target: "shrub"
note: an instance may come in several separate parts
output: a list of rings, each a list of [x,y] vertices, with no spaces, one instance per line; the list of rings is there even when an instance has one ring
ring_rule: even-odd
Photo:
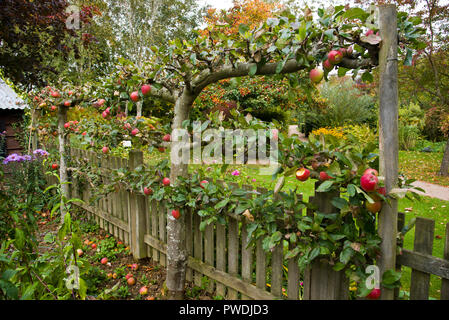
[[[400,150],[411,150],[415,149],[417,145],[421,138],[420,134],[420,130],[416,126],[408,125],[399,125],[398,131],[399,147]]]
[[[365,146],[371,143],[376,144],[378,143],[378,134],[371,129],[369,125],[365,124],[361,124],[363,125],[349,125],[344,127],[344,133],[348,139],[349,139],[360,145]]]
[[[326,82],[322,87],[321,94],[328,102],[329,106],[324,110],[322,119],[320,120],[325,122],[325,125],[334,127],[355,124],[367,123],[373,126],[375,126],[377,119],[377,115],[375,111],[375,100],[372,96],[365,94],[359,89],[355,87],[352,80],[346,80],[346,81],[339,83]]]
[[[439,107],[432,107],[425,113],[425,117],[423,133],[426,138],[432,141],[441,141],[445,138],[441,128],[442,120],[445,114],[443,108]]]
[[[398,113],[399,121],[402,125],[415,126],[419,128],[421,130],[424,126],[425,123],[424,119],[425,113],[420,107],[418,104],[411,103],[408,105],[403,105],[399,108]]]

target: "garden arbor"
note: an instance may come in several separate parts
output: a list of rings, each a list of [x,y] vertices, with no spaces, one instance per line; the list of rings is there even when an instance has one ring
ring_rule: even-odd
[[[190,111],[195,100],[204,88],[221,80],[235,77],[297,73],[301,76],[308,76],[307,71],[315,68],[328,58],[330,52],[341,49],[345,54],[340,60],[335,62],[332,68],[337,68],[340,76],[351,70],[354,76],[363,71],[362,80],[372,80],[370,70],[381,64],[380,94],[381,98],[380,125],[381,172],[385,179],[387,192],[392,190],[397,182],[397,43],[397,30],[410,29],[410,23],[404,15],[396,20],[396,9],[393,5],[379,6],[380,22],[378,26],[372,23],[372,15],[359,8],[347,8],[339,6],[325,10],[318,10],[318,19],[314,21],[312,14],[307,11],[303,16],[297,17],[290,15],[269,19],[254,30],[241,23],[238,34],[225,35],[220,32],[220,27],[210,28],[205,36],[199,36],[192,40],[175,40],[166,48],[151,48],[154,53],[147,76],[152,82],[151,95],[175,104],[172,130],[182,128],[184,121],[188,120]],[[184,292],[187,255],[184,239],[185,222],[183,214],[178,220],[168,214],[167,229],[167,278],[166,282],[170,298],[175,299],[183,298]],[[395,267],[396,219],[397,210],[394,200],[391,207],[385,206],[380,216],[379,228],[382,238],[381,272]],[[176,186],[178,177],[188,176],[187,164],[171,164],[170,178],[172,185]],[[414,30],[409,30],[400,37],[413,46]],[[380,30],[380,36],[375,34],[365,34],[367,27]],[[60,133],[64,120],[65,114],[62,110],[59,115]],[[386,290],[383,298],[392,298],[391,290]],[[354,50],[346,51],[349,46],[353,46]],[[61,160],[61,171],[65,161]],[[325,78],[330,70],[325,70]],[[61,159],[65,155],[61,149]]]

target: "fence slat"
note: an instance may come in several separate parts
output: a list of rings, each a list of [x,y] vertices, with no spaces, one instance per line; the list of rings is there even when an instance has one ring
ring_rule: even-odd
[[[185,235],[186,247],[187,255],[189,256],[193,256],[193,234],[192,215],[191,210],[192,209],[188,208],[185,213]],[[193,279],[193,273],[192,269],[187,267],[186,272],[186,280],[188,281],[192,281]]]
[[[155,238],[159,238],[158,233],[159,205],[157,204],[159,203],[154,200],[153,202],[152,200],[151,211],[151,235]],[[159,261],[159,251],[155,248],[153,248],[153,252],[152,257],[154,262],[158,263]]]
[[[402,212],[398,212],[398,218],[397,231],[400,232],[404,226],[405,224],[405,214]],[[394,291],[394,299],[398,299],[400,290],[400,288],[395,288]],[[401,264],[396,261],[396,268],[395,268],[397,272],[401,272],[402,266],[401,268]],[[401,240],[398,241],[398,246],[402,247],[403,245],[403,241]]]
[[[215,224],[210,224],[205,228],[204,235],[204,248],[205,262],[209,265],[213,267],[214,267],[214,236]],[[209,283],[207,287],[207,291],[212,294],[214,290],[214,283],[213,279],[209,279]]]
[[[442,279],[441,292],[440,300],[449,300],[449,279]],[[449,223],[447,223],[446,226],[444,250],[444,259],[449,260]]]
[[[226,226],[219,223],[217,223],[216,230],[216,268],[221,271],[226,272]],[[217,282],[216,287],[216,294],[224,298],[226,294],[226,288],[222,283]]]
[[[298,300],[299,298],[299,286],[300,274],[298,265],[297,261],[297,257],[288,260],[288,279],[287,296],[289,300]],[[289,245],[290,249],[293,249],[294,245],[290,244]]]
[[[272,264],[271,287],[271,293],[277,297],[282,297],[282,291],[283,269],[283,243],[282,239],[280,243],[275,247],[272,253]]]
[[[242,223],[241,237],[242,245],[242,265],[241,269],[242,279],[246,282],[252,284],[253,262],[253,246],[246,247],[248,246],[247,238],[248,234],[246,228],[247,228],[246,223]],[[242,294],[242,300],[247,300],[251,298]]]
[[[239,233],[238,222],[234,219],[230,218],[228,225],[228,272],[232,277],[237,277],[238,273],[239,246]],[[234,300],[238,299],[238,293],[235,289],[228,288],[228,292],[227,297],[230,300]]]
[[[203,252],[202,233],[200,230],[201,218],[198,214],[193,214],[193,227],[194,233],[193,237],[194,241],[194,256],[197,260],[203,261]],[[196,271],[194,273],[194,284],[197,286],[201,286],[202,282],[201,283],[202,274]]]
[[[266,254],[262,246],[262,238],[257,239],[256,250],[256,286],[261,289],[265,290],[266,286]]]
[[[426,254],[432,254],[433,241],[434,233],[434,227],[435,223],[434,220],[419,217],[416,219],[415,230],[414,247],[414,251]],[[412,269],[411,275],[410,296],[410,300],[427,300],[429,296],[430,274],[415,270]]]
[[[162,242],[167,243],[166,236],[166,221],[168,210],[165,204],[165,202],[160,202],[159,219],[159,238]],[[162,266],[165,267],[166,265],[166,256],[164,253],[160,253],[159,261]]]

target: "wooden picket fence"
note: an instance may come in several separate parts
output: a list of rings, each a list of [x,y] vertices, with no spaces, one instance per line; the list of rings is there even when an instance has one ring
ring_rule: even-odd
[[[201,216],[184,209],[186,225],[185,239],[188,256],[186,279],[198,286],[206,285],[207,291],[231,300],[240,299],[264,300],[269,299],[340,300],[349,299],[349,282],[343,272],[336,272],[326,262],[316,261],[301,274],[295,259],[285,260],[282,244],[274,248],[272,252],[265,252],[262,247],[262,239],[258,240],[255,247],[247,247],[246,221],[239,216],[229,214],[228,225],[222,225],[218,223],[208,225],[204,231],[200,232]],[[167,240],[166,225],[169,208],[162,202],[151,200],[143,194],[119,188],[93,204],[89,202],[93,188],[88,184],[80,185],[77,180],[72,178],[71,196],[85,201],[80,206],[85,210],[90,218],[96,221],[101,228],[130,246],[134,259],[149,258],[162,266],[166,266],[166,246]],[[446,229],[445,259],[432,257],[433,221],[426,219],[418,219],[416,223],[415,242],[414,251],[403,250],[403,254],[398,256],[397,268],[407,266],[413,268],[410,295],[410,299],[427,299],[430,273],[442,277],[441,299],[449,299],[449,223]],[[101,168],[103,182],[108,182],[110,169],[127,168],[131,169],[144,165],[142,151],[130,151],[129,160],[70,147],[70,157],[84,160]],[[317,193],[308,200],[314,202],[321,212],[329,213],[335,210],[329,201],[337,195],[333,193]],[[398,228],[402,229],[404,222],[404,214],[399,214]],[[265,188],[257,188],[257,192],[267,192]],[[243,186],[248,189],[253,186]]]

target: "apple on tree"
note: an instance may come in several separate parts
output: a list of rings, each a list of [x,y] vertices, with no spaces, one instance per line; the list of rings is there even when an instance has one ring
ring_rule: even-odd
[[[137,102],[139,99],[139,95],[137,91],[135,91],[131,93],[130,96],[130,97],[133,102]]]
[[[309,178],[310,174],[310,170],[309,170],[305,168],[299,168],[296,172],[296,178],[301,181],[305,181]]]
[[[309,76],[312,82],[315,83],[319,83],[323,78],[324,74],[323,70],[315,68],[310,71]]]
[[[340,63],[343,58],[343,56],[341,52],[336,50],[331,50],[328,54],[328,60],[329,60],[331,64],[335,65],[339,63]]]
[[[376,190],[378,182],[378,177],[373,174],[365,174],[361,176],[360,182],[361,186],[364,191],[369,192]]]
[[[141,91],[143,95],[147,95],[151,90],[151,86],[146,84],[147,85],[143,85],[141,88]]]

